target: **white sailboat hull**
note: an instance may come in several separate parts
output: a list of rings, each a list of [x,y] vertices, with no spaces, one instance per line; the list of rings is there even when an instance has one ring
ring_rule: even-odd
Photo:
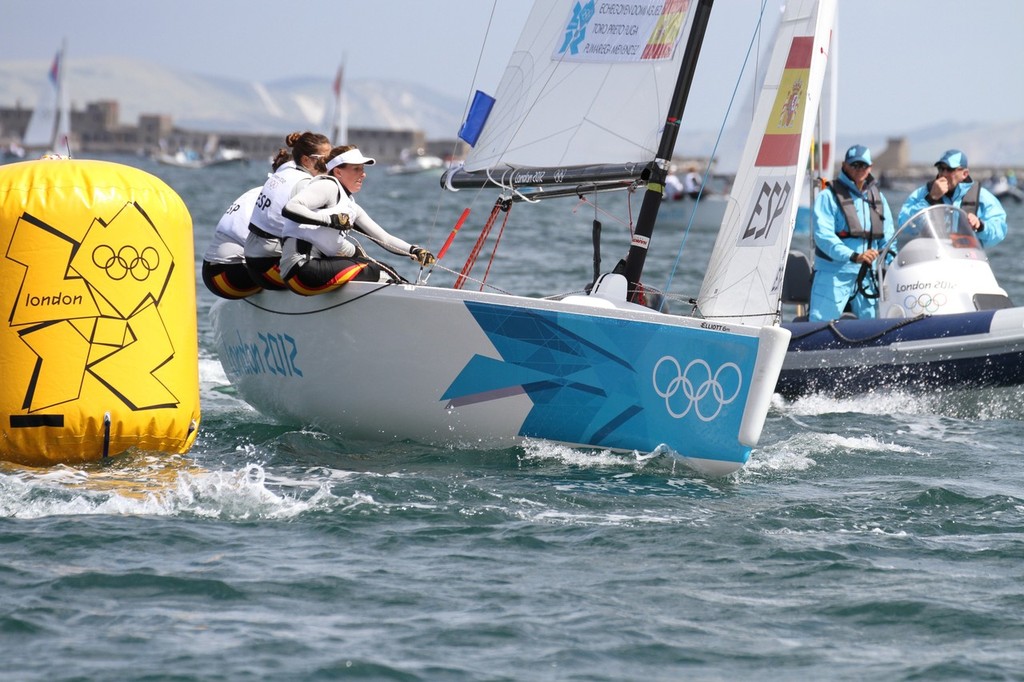
[[[742,467],[759,437],[790,337],[781,327],[751,328],[661,314],[620,301],[580,296],[560,301],[419,286],[353,282],[332,293],[305,299],[288,292],[266,292],[242,301],[218,301],[211,312],[219,355],[228,376],[242,397],[260,411],[288,423],[309,425],[346,437],[384,441],[406,439],[437,445],[504,447],[530,437],[616,451],[653,451],[664,445],[696,469],[711,475],[725,475]]]

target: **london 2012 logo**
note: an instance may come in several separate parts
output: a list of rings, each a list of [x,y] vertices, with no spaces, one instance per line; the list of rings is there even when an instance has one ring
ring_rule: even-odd
[[[140,250],[132,245],[123,245],[116,251],[108,244],[100,244],[93,249],[92,256],[92,262],[100,270],[105,271],[110,279],[117,281],[124,279],[129,275],[138,282],[144,282],[160,266],[160,255],[157,249],[148,246]]]
[[[694,359],[683,369],[676,358],[664,355],[655,365],[652,375],[653,387],[658,396],[664,399],[667,412],[672,418],[683,418],[692,411],[701,421],[709,422],[718,417],[724,406],[730,404],[739,396],[743,383],[742,372],[736,363],[726,362],[713,371],[709,363],[702,359]]]
[[[571,18],[565,29],[564,41],[558,51],[559,55],[568,51],[575,56],[578,52],[580,44],[585,40],[587,27],[595,13],[595,2],[591,0],[585,4],[578,2],[573,6]]]
[[[17,297],[8,316],[8,325],[39,360],[30,383],[25,387],[24,406],[28,412],[39,414],[78,399],[88,376],[103,385],[131,410],[145,410],[178,405],[179,399],[158,373],[174,356],[175,350],[161,306],[174,269],[174,256],[147,212],[137,202],[127,202],[110,216],[97,216],[84,226],[56,210],[44,220],[26,211],[18,216],[5,257],[21,269]]]

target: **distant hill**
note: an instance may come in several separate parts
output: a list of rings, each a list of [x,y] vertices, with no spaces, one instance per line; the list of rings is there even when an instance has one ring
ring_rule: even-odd
[[[997,124],[947,122],[939,125],[896,134],[907,138],[910,144],[911,163],[930,165],[936,161],[945,149],[958,148],[966,152],[972,164],[981,167],[1003,166],[1020,168],[1024,166],[1024,120]],[[836,145],[843,150],[854,144],[865,144],[880,153],[885,147],[887,138],[895,135],[870,134],[861,136],[840,135]]]
[[[76,59],[70,66],[67,80],[72,106],[80,110],[89,102],[100,100],[118,100],[122,124],[136,124],[139,114],[169,114],[177,127],[213,132],[286,133],[295,130],[321,127],[331,93],[332,78],[302,78],[262,83],[200,75],[176,71],[144,61],[122,58]],[[413,83],[346,79],[345,88],[350,110],[350,126],[358,127],[419,129],[432,139],[451,139],[456,136],[463,111],[463,102]],[[32,106],[38,96],[47,65],[41,62],[0,61],[0,106]]]
[[[92,100],[118,100],[123,124],[134,124],[140,114],[169,114],[178,127],[211,132],[284,133],[299,129],[321,129],[331,90],[331,78],[300,78],[260,83],[181,72],[140,60],[110,57],[73,60],[67,81],[73,106],[79,109]],[[464,102],[415,83],[346,78],[345,86],[350,109],[351,127],[419,129],[430,139],[451,139],[456,136],[464,111]],[[1024,120],[995,124],[948,123],[917,130],[901,130],[896,119],[892,130],[841,134],[837,145],[842,149],[859,142],[881,152],[888,138],[901,135],[909,140],[912,163],[929,164],[946,148],[962,148],[977,165],[1024,167]],[[33,105],[48,65],[41,61],[0,61],[0,106]],[[679,144],[687,155],[708,156],[714,148],[717,131],[688,131]]]

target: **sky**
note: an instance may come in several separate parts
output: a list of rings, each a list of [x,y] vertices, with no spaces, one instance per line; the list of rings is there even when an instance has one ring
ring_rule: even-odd
[[[117,56],[137,58],[184,71],[263,82],[299,76],[331,77],[343,59],[348,80],[379,79],[417,82],[464,100],[477,88],[493,93],[531,4],[523,0],[230,0],[5,0],[0,36],[0,61],[51,60],[62,37],[68,41],[68,59]],[[998,123],[1024,120],[1024,38],[1024,3],[1019,0],[839,0],[839,47],[840,85],[838,126],[840,134],[868,132],[896,133],[947,123]],[[762,0],[716,0],[695,81],[686,116],[697,130],[717,129],[728,106]],[[764,0],[772,13],[780,0]]]

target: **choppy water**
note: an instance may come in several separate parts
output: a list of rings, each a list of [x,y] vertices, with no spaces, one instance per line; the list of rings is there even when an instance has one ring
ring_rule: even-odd
[[[774,405],[761,442],[745,471],[724,480],[703,480],[665,457],[583,452],[542,443],[497,452],[361,443],[274,424],[235,397],[213,352],[206,312],[213,301],[199,283],[203,423],[194,449],[186,456],[125,455],[106,464],[33,470],[0,464],[0,678],[15,680],[658,680],[699,679],[861,680],[1024,679],[1024,475],[1021,468],[1024,390],[1004,389],[955,394],[869,396],[842,400],[815,398]],[[571,214],[571,202],[515,223],[530,207],[516,207],[491,275],[499,286],[522,293],[576,287],[590,278],[590,206]],[[438,248],[470,194],[461,193],[436,206],[436,178],[392,178],[373,170],[360,199],[378,221],[411,240]],[[199,257],[221,212],[240,192],[262,181],[261,167],[183,171],[131,161],[163,178],[183,196],[193,215]],[[1011,237],[992,254],[998,277],[1018,301],[1024,301],[1024,276],[1017,261],[1024,239],[1023,211],[1011,204]],[[670,247],[649,261],[648,280],[657,285],[674,261],[687,216],[675,205],[655,242]],[[699,226],[686,237],[693,255],[682,260],[674,291],[693,294],[713,236]],[[480,201],[444,264],[461,264],[493,196]],[[610,217],[605,220],[606,265],[625,253]]]

